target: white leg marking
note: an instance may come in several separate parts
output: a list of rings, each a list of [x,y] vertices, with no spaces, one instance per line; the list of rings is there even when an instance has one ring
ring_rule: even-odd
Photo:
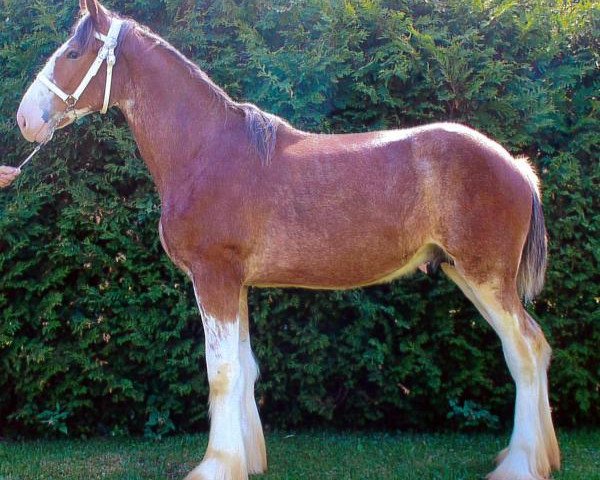
[[[198,303],[201,311],[205,334],[207,372],[210,385],[210,410],[211,422],[208,448],[203,462],[188,475],[189,479],[224,480],[247,479],[246,460],[242,432],[242,405],[244,384],[241,369],[239,343],[239,317],[232,321],[221,321],[208,314],[202,306],[201,301],[194,286]]]
[[[509,314],[505,312],[498,312],[490,308],[489,312],[494,322],[494,326],[500,337],[502,342],[505,359],[516,386],[516,398],[515,403],[514,426],[507,454],[490,477],[491,479],[542,480],[548,471],[542,427],[540,420],[540,381],[538,364],[541,360],[533,350],[532,341],[521,333],[519,329],[519,320],[516,315],[512,315],[511,321],[507,321]]]
[[[516,394],[514,428],[509,447],[499,455],[500,462],[496,470],[488,476],[488,480],[523,480],[542,479],[549,471],[551,465],[558,469],[560,462],[560,456],[551,419],[548,399],[546,369],[549,358],[550,350],[543,338],[533,339],[522,334],[518,317],[511,315],[502,308],[492,293],[478,289],[468,283],[455,267],[445,265],[441,267],[474,304],[501,338],[505,359],[516,385]],[[538,352],[534,345],[538,341]]]
[[[242,412],[242,433],[245,447],[248,470],[249,473],[263,473],[267,467],[265,442],[260,418],[254,395],[254,385],[259,373],[258,367],[252,352],[249,335],[247,338],[240,341],[240,357],[244,381],[244,386]]]

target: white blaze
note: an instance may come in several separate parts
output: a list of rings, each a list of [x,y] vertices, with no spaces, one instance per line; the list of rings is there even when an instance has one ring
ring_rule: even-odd
[[[53,110],[53,101],[55,94],[48,89],[43,83],[38,80],[37,76],[24,95],[19,107],[17,114],[17,119],[23,134],[27,140],[40,142],[46,139],[51,133],[49,125],[56,113]],[[68,45],[68,41],[53,54],[42,69],[42,73],[54,82],[54,72],[56,61],[66,50]]]

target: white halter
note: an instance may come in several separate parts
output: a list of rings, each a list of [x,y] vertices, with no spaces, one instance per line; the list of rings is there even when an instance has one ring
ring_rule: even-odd
[[[107,64],[107,71],[104,97],[102,109],[99,111],[103,114],[106,113],[109,103],[112,78],[112,70],[116,60],[114,51],[116,47],[119,34],[123,21],[118,19],[112,19],[107,36],[95,31],[95,37],[104,43],[100,49],[95,60],[73,94],[67,94],[49,79],[40,72],[36,78],[40,81],[67,104],[69,110],[74,108],[75,105],[92,79],[98,72],[103,61],[106,60]]]

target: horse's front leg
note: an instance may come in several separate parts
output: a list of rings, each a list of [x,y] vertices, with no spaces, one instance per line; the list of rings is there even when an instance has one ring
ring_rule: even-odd
[[[242,434],[245,446],[248,474],[258,474],[266,472],[267,462],[265,442],[262,427],[254,394],[254,384],[258,376],[258,367],[252,351],[250,341],[249,320],[247,298],[247,288],[245,287],[241,291],[240,304],[240,360],[244,384],[244,388],[242,412]]]
[[[214,268],[203,266],[192,271],[195,292],[202,318],[205,335],[205,353],[210,392],[209,398],[211,422],[208,446],[202,463],[189,474],[186,480],[247,480],[248,471],[242,431],[242,408],[244,397],[244,386],[243,371],[240,359],[240,297],[242,290],[241,283],[235,274],[226,267]]]

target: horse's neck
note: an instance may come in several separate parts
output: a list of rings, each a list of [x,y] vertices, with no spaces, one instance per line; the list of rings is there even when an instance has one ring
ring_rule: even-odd
[[[215,97],[209,84],[190,76],[189,67],[167,53],[158,48],[149,50],[135,62],[129,61],[131,84],[126,98],[118,103],[123,112],[133,133],[140,152],[151,173],[162,198],[182,180],[190,178],[196,169],[202,168],[202,163],[211,160],[211,151],[223,149],[223,135],[228,135],[237,128],[238,116],[227,112],[227,105]]]

